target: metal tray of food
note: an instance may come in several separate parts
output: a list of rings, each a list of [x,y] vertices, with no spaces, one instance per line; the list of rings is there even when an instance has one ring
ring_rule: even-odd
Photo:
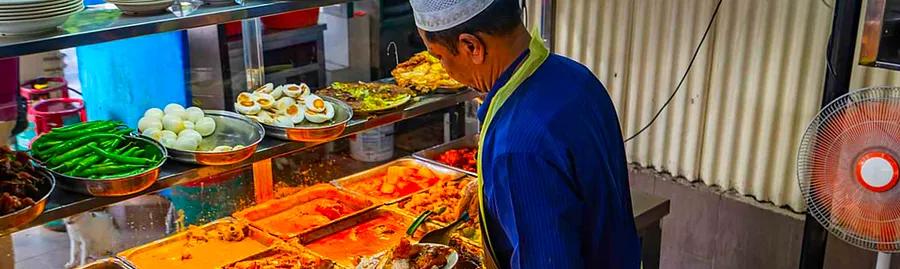
[[[41,180],[35,185],[37,192],[30,197],[35,203],[30,206],[26,207],[5,215],[0,215],[0,235],[7,234],[15,230],[16,227],[29,223],[39,216],[43,212],[47,202],[48,198],[56,186],[56,182],[52,173],[48,172],[45,168],[36,165],[32,165],[33,170],[37,175],[33,175]]]
[[[406,214],[386,207],[379,207],[345,218],[328,225],[313,230],[298,237],[299,243],[316,253],[334,261],[340,265],[354,268],[353,260],[361,256],[371,256],[390,249],[399,243],[400,238],[406,237],[406,231],[414,219]],[[326,245],[321,241],[333,236],[340,236],[342,233],[348,233],[349,240],[360,242],[356,246],[348,242],[339,242],[340,247]],[[355,227],[363,227],[368,224],[374,230],[378,230],[381,235],[378,240],[367,240],[364,233],[351,230]],[[422,237],[425,233],[437,229],[436,225],[427,223],[419,227],[412,238],[416,240]],[[369,223],[379,218],[383,218],[384,223],[379,225]],[[384,225],[392,225],[395,227],[388,227]],[[363,251],[359,248],[369,248]]]
[[[477,148],[479,136],[479,134],[471,134],[444,144],[439,145],[417,152],[412,155],[415,158],[439,165],[469,175],[477,177],[477,172],[472,172],[456,167],[451,166],[437,161],[437,157],[441,154],[451,149],[468,148]]]
[[[207,149],[204,151],[187,151],[167,147],[170,158],[180,161],[185,162],[204,165],[227,165],[241,162],[249,158],[255,153],[259,143],[260,143],[265,135],[265,130],[261,124],[249,118],[238,113],[219,110],[203,110],[205,116],[212,118],[215,122],[216,129],[211,135],[204,137],[200,144],[200,149]],[[244,148],[222,152],[214,152],[211,150],[217,146],[234,146],[239,144]]]
[[[456,268],[471,268],[473,269],[482,267],[483,263],[484,252],[482,247],[479,243],[458,235],[452,235],[448,245],[459,253],[460,257],[459,261],[457,264]]]
[[[302,190],[298,192],[282,198],[268,201],[232,214],[234,218],[245,220],[255,227],[283,239],[293,238],[300,234],[321,226],[324,226],[343,217],[357,213],[376,204],[374,201],[346,191],[339,189],[332,185],[326,184],[318,184]],[[321,198],[331,198],[335,201],[341,202],[343,206],[347,206],[352,207],[352,212],[346,213],[332,220],[328,220],[321,224],[311,226],[307,228],[301,228],[296,231],[284,231],[285,229],[276,228],[262,221],[276,216],[291,209],[304,205],[312,201]],[[288,216],[284,218],[284,222],[293,221],[299,223],[308,223],[320,220],[324,214],[317,216],[308,215],[299,216]],[[318,207],[313,210],[318,211]]]
[[[98,260],[82,266],[77,269],[134,269],[125,262],[118,258],[112,257],[114,258],[106,258]]]
[[[257,229],[242,221],[231,218],[225,218],[197,227],[191,227],[186,230],[156,241],[118,253],[117,256],[122,259],[130,266],[137,269],[149,269],[158,268],[162,269],[175,268],[217,268],[266,249],[281,240],[261,230]],[[209,233],[216,231],[231,232],[245,236],[242,240],[228,241],[217,246],[209,244]],[[189,249],[184,244],[192,244]],[[149,257],[141,258],[144,254]],[[221,242],[226,240],[216,240]]]
[[[387,163],[368,170],[364,171],[339,179],[332,181],[334,185],[349,192],[357,194],[385,204],[391,204],[406,198],[416,193],[424,190],[432,186],[425,187],[420,190],[398,197],[391,199],[374,197],[350,188],[350,185],[361,182],[379,175],[386,173],[389,167],[394,166],[411,166],[427,168],[439,177],[446,177],[450,180],[455,180],[464,177],[464,173],[440,165],[411,158],[401,158]]]
[[[285,140],[305,142],[325,142],[333,140],[343,134],[349,122],[354,117],[354,111],[345,103],[335,98],[328,96],[319,96],[324,100],[332,103],[335,109],[334,116],[328,123],[317,124],[305,121],[298,126],[292,128],[288,128],[262,123],[263,126],[268,136]]]
[[[162,156],[157,164],[150,168],[139,174],[119,178],[103,179],[95,179],[66,175],[52,171],[49,171],[56,177],[59,187],[66,190],[93,196],[106,197],[125,196],[140,192],[150,187],[158,179],[160,167],[164,164],[168,153],[164,146],[152,139],[147,137],[134,135],[136,136],[122,136],[127,140],[143,144],[143,149],[155,149],[156,154]]]
[[[300,268],[330,269],[335,268],[344,268],[338,265],[333,261],[314,252],[302,246],[296,241],[290,242],[285,242],[277,243],[269,248],[245,258],[224,266],[220,269],[268,268],[276,268],[275,265],[300,265]],[[278,260],[276,257],[273,262],[263,262],[266,260],[281,255],[287,256],[290,258]]]
[[[435,200],[447,196],[440,193],[445,188],[440,188],[445,184],[453,184],[460,187],[458,190],[459,196],[458,200],[463,198],[463,192],[466,185],[477,179],[468,176],[455,180],[441,183],[414,194],[411,196],[403,199],[394,204],[398,210],[408,214],[414,217],[418,216],[426,210],[437,212],[442,207],[446,208],[443,214],[449,215],[451,219],[447,220],[440,220],[437,214],[432,214],[428,220],[443,227],[454,221],[460,213],[455,211],[459,201],[450,201],[442,200],[437,203],[427,203],[425,207],[413,208],[407,207],[413,200],[420,196],[431,195],[426,199]]]

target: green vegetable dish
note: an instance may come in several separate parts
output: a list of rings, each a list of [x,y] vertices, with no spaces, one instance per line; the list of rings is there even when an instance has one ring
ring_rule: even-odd
[[[370,82],[347,83],[335,82],[329,87],[316,92],[319,94],[333,97],[347,103],[355,112],[368,113],[378,112],[395,108],[405,104],[410,100],[414,92],[406,88],[393,84]]]
[[[32,155],[51,171],[65,176],[100,180],[121,178],[141,174],[158,166],[165,159],[161,151],[154,145],[142,140],[130,137],[134,130],[117,121],[92,121],[54,129],[35,140],[31,146]]]

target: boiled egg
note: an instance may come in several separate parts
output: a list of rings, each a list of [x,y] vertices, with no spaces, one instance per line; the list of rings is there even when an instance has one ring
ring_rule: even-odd
[[[325,107],[323,112],[315,112],[308,110],[306,111],[305,116],[306,120],[315,123],[321,123],[330,120],[334,117],[334,108],[332,103],[323,101]]]
[[[288,116],[284,115],[280,115],[275,118],[275,122],[274,125],[277,126],[287,128],[293,128],[294,126],[293,120]]]
[[[185,120],[196,123],[197,121],[205,116],[203,110],[197,107],[190,107],[185,110]]]
[[[304,116],[304,112],[301,107],[296,104],[292,104],[283,110],[280,111],[286,116],[290,117],[292,121],[294,124],[298,124],[302,123],[305,117]]]
[[[195,130],[190,129],[186,129],[178,133],[178,138],[179,140],[186,137],[191,139],[195,141],[198,145],[202,139],[202,135],[198,132]]]
[[[172,131],[168,130],[162,130],[159,135],[160,139],[159,141],[161,142],[166,139],[172,139],[174,142],[174,139],[177,139],[177,134]]]
[[[299,84],[301,85],[294,84],[290,84],[284,85],[283,93],[286,95],[294,98],[301,99],[305,97],[310,94],[310,90],[308,86],[304,83]]]
[[[172,115],[184,118],[185,110],[185,109],[182,105],[174,103],[165,106],[163,110],[165,115]]]
[[[246,92],[242,92],[238,95],[237,100],[237,102],[241,103],[244,102],[255,102],[255,98],[253,94]]]
[[[209,117],[204,117],[197,121],[197,122],[194,129],[198,132],[203,136],[207,136],[213,134],[216,128],[216,125],[215,120]]]
[[[254,115],[260,112],[262,108],[259,104],[252,100],[247,100],[249,101],[240,101],[236,103],[235,104],[235,109],[239,112],[246,115]]]
[[[316,113],[320,113],[325,111],[325,104],[326,102],[320,97],[316,95],[310,94],[312,95],[307,96],[305,100],[306,101],[304,104],[306,108],[307,111],[315,112]]]
[[[151,109],[146,110],[144,114],[144,117],[151,118],[161,118],[165,115],[164,111],[158,108],[149,108]]]
[[[266,93],[257,92],[253,94],[257,97],[256,102],[262,109],[267,109],[272,108],[275,104],[275,100],[270,94]]]
[[[177,133],[185,129],[184,122],[181,117],[171,114],[166,114],[162,119],[163,129],[172,131]]]
[[[283,93],[284,85],[276,87],[271,93],[268,93],[274,98],[277,100],[283,96]]]
[[[271,116],[268,112],[264,111],[261,112],[255,116],[249,116],[252,118],[263,124],[273,124],[275,121],[274,117]]]
[[[163,129],[163,125],[161,120],[162,116],[158,118],[153,116],[145,116],[140,119],[138,123],[138,129],[142,131],[149,129]]]
[[[245,146],[241,145],[236,145],[231,149],[235,150],[239,150],[245,148]]]
[[[145,136],[149,137],[157,141],[160,141],[162,133],[162,130],[159,128],[147,128],[149,129],[144,129],[141,134]]]
[[[276,103],[275,107],[280,111],[282,111],[286,109],[290,106],[296,104],[296,100],[290,97],[282,97],[276,101]]]
[[[234,149],[230,146],[217,146],[211,151],[214,152],[226,152],[231,151]]]
[[[180,136],[177,140],[176,138],[173,148],[185,151],[192,151],[196,150],[199,144],[199,142],[190,137],[186,136]]]
[[[274,84],[272,83],[268,83],[254,90],[254,93],[264,93],[268,94],[272,92],[274,89]]]

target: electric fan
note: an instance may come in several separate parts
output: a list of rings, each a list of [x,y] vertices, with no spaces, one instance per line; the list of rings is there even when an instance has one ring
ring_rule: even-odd
[[[897,185],[900,169],[897,164],[900,159],[900,88],[878,87],[858,90],[841,96],[822,109],[808,127],[802,139],[798,155],[798,177],[801,190],[811,215],[836,237],[858,247],[878,252],[878,262],[875,268],[888,268],[890,261],[890,253],[900,252],[900,189]]]

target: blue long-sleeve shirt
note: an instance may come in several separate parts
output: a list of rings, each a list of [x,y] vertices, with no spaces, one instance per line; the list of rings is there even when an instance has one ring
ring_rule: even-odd
[[[497,112],[485,137],[482,153],[486,224],[500,268],[640,268],[640,245],[633,219],[623,141],[615,109],[606,89],[585,66],[564,57],[553,54],[515,91]],[[500,76],[477,113],[482,122],[495,91],[507,82],[518,63],[524,59],[527,51]]]

